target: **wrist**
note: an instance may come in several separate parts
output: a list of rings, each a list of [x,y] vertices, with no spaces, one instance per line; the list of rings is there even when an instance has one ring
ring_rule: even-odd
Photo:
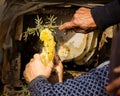
[[[48,82],[47,78],[43,75],[40,75],[38,76],[32,80],[31,81],[29,84],[28,88],[30,89],[33,85],[34,87],[34,84],[40,81],[44,81]]]
[[[97,26],[97,25],[92,15],[92,14],[90,9],[90,18],[91,24],[90,24],[92,28],[98,27]]]

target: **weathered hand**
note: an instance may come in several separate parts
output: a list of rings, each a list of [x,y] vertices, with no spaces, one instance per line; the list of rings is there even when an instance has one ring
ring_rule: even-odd
[[[44,65],[41,60],[40,55],[41,54],[35,54],[34,56],[26,66],[24,73],[23,73],[25,78],[27,82],[30,82],[38,76],[41,75],[45,76],[47,79],[50,75],[53,67],[53,65],[52,61],[50,65],[49,63],[48,66]]]
[[[61,30],[67,29],[78,28],[79,27],[80,28],[87,31],[89,30],[90,31],[96,28],[96,25],[91,15],[91,9],[87,8],[79,8],[75,13],[72,19],[71,20],[71,21],[65,23],[58,28]]]
[[[114,96],[120,96],[120,77],[116,79],[106,87],[107,92],[109,93],[115,90],[117,90],[116,93],[116,95]],[[114,70],[115,73],[120,73],[120,66],[116,68]]]

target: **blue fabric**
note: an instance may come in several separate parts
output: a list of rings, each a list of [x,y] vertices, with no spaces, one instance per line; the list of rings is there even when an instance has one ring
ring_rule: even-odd
[[[32,84],[29,89],[30,91],[31,96],[108,96],[108,95],[105,90],[105,88],[108,83],[108,76],[109,66],[108,64],[100,68],[93,69],[87,73],[80,76],[74,79],[69,79],[61,83],[57,83],[53,85],[53,84],[48,83],[46,79],[41,77],[38,79],[37,77],[37,81]]]

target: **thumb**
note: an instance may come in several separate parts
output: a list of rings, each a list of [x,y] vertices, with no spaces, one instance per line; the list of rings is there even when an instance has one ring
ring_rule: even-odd
[[[59,30],[70,29],[76,26],[75,25],[72,21],[68,22],[67,22],[60,26],[59,29]]]
[[[107,92],[110,92],[118,88],[119,88],[120,85],[119,80],[120,82],[120,77],[116,79],[106,87]]]

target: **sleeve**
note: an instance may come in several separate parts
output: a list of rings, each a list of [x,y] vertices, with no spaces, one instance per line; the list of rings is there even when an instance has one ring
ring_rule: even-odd
[[[36,78],[34,83],[34,80],[31,82],[29,88],[30,92],[30,96],[108,96],[108,95],[105,91],[105,86],[107,85],[108,81],[108,65],[105,65],[104,67],[96,69],[93,69],[89,72],[85,74],[74,79],[69,79],[61,83],[57,83],[53,84],[48,83],[46,79],[43,77],[38,77],[36,81]]]
[[[104,6],[98,7],[94,7],[96,8],[91,9],[91,13],[94,20],[100,30],[102,31],[106,28],[112,25],[116,24],[120,22],[120,0],[115,0],[109,3]]]

